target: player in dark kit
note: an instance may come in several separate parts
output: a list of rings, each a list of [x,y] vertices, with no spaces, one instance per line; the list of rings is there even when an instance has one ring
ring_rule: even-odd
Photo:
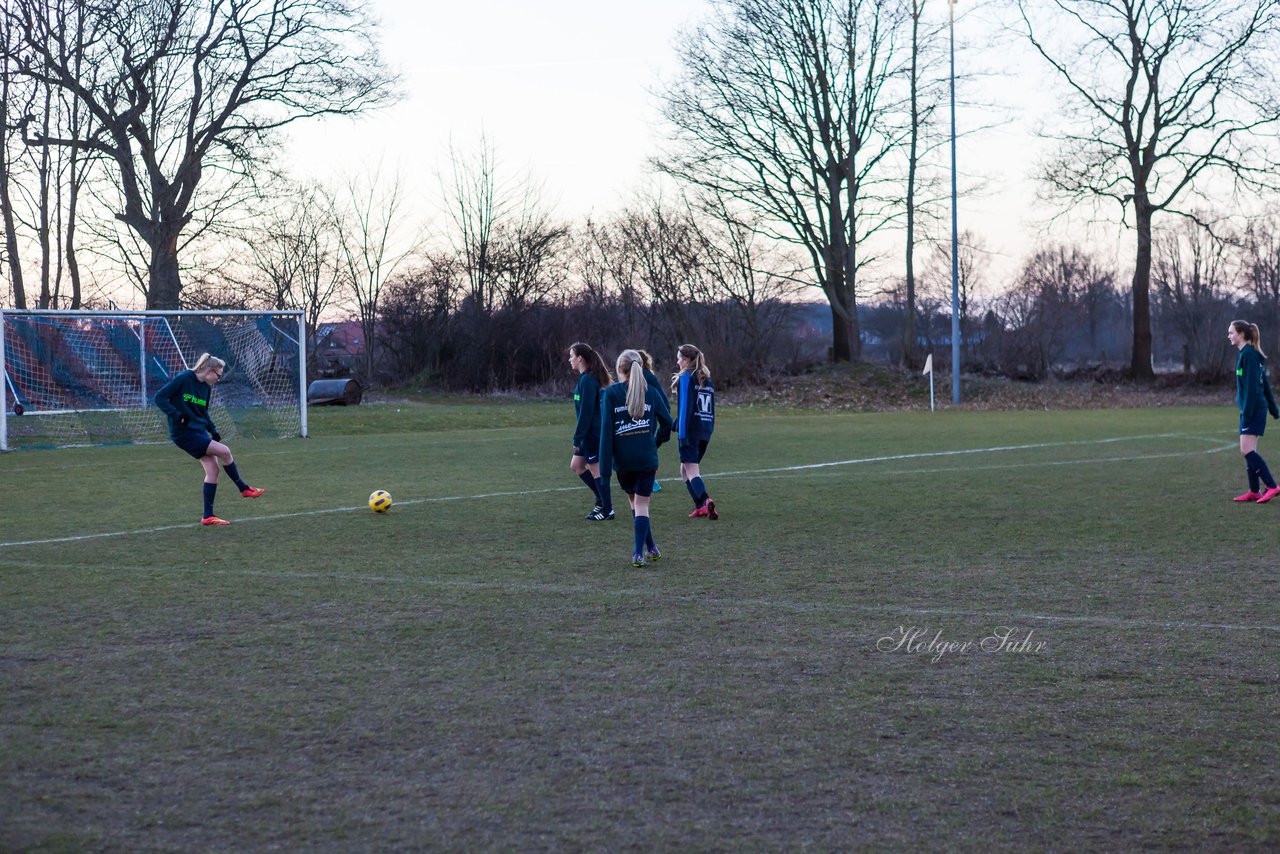
[[[625,350],[618,358],[616,367],[619,381],[605,390],[602,400],[602,421],[600,447],[601,478],[606,480],[612,470],[617,469],[619,484],[628,495],[634,514],[633,530],[634,536],[632,566],[643,567],[647,560],[658,560],[661,554],[652,537],[649,504],[658,462],[658,435],[668,435],[673,427],[668,407],[659,399],[664,396],[643,379],[641,357],[636,350]]]
[[[680,372],[674,376],[672,385],[677,397],[676,429],[681,463],[681,476],[696,506],[688,517],[716,520],[719,516],[714,500],[710,498],[700,474],[700,464],[713,433],[715,420],[714,389],[704,355],[696,346],[685,344],[677,349],[677,365]]]
[[[1240,451],[1246,462],[1249,491],[1232,499],[1237,502],[1267,503],[1280,492],[1266,463],[1256,450],[1259,438],[1264,434],[1268,411],[1273,418],[1280,418],[1280,414],[1267,377],[1265,366],[1266,358],[1260,348],[1260,334],[1257,325],[1238,320],[1229,324],[1228,341],[1239,350],[1236,371],[1237,386],[1236,402],[1240,412],[1239,430],[1240,436]],[[1266,490],[1259,492],[1262,485],[1266,485]]]
[[[221,437],[208,412],[213,386],[220,380],[225,370],[225,361],[204,352],[198,359],[194,368],[177,373],[155,394],[154,401],[168,418],[171,439],[175,444],[200,462],[204,470],[202,525],[220,526],[231,524],[214,515],[214,502],[219,475],[219,462],[245,498],[259,498],[266,489],[250,487],[241,477],[230,449],[221,442]]]
[[[569,365],[579,374],[574,396],[576,422],[570,468],[593,493],[595,505],[584,517],[590,521],[613,520],[615,516],[611,503],[611,495],[608,476],[600,477],[598,450],[600,442],[601,416],[600,402],[602,391],[612,383],[613,379],[599,355],[587,344],[578,341],[569,348]]]

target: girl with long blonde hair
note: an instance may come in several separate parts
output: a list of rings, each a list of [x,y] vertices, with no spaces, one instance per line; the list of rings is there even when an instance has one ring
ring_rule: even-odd
[[[669,435],[673,425],[668,407],[662,404],[662,393],[651,387],[644,377],[642,358],[637,350],[629,349],[619,355],[616,365],[617,382],[606,389],[603,395],[600,453],[601,478],[606,480],[616,468],[619,484],[627,495],[634,514],[632,566],[641,567],[660,558],[661,554],[652,536],[649,506],[658,464],[657,448],[660,436]]]

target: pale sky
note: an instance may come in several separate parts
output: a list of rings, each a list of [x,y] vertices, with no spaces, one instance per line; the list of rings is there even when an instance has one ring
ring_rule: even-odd
[[[404,100],[393,108],[355,121],[333,120],[296,128],[288,152],[298,174],[324,179],[381,166],[384,173],[397,171],[421,203],[424,216],[440,221],[438,172],[448,169],[448,144],[473,151],[482,131],[497,148],[502,174],[509,179],[528,173],[543,182],[548,199],[567,220],[580,221],[588,214],[604,215],[621,207],[646,180],[646,159],[657,151],[661,132],[657,102],[650,92],[679,68],[672,45],[678,30],[704,17],[710,6],[703,0],[653,0],[641,5],[591,0],[473,0],[466,4],[428,0],[365,0],[383,23],[382,44],[386,60],[403,75]],[[1045,230],[1036,217],[1032,171],[1037,143],[1031,133],[1036,108],[1045,106],[1035,67],[1028,65],[1015,78],[989,82],[987,97],[1012,107],[1008,121],[959,142],[960,176],[984,175],[992,184],[985,196],[960,200],[960,228],[979,232],[994,253],[993,272],[1007,273]],[[959,129],[992,122],[992,116],[966,114],[961,108]],[[957,29],[960,40],[985,23],[961,18]],[[947,6],[939,1],[928,10],[945,21]]]
[[[403,75],[404,100],[392,109],[355,121],[331,121],[295,130],[291,153],[301,169],[317,176],[383,160],[384,170],[399,170],[413,186],[430,195],[438,194],[437,171],[447,170],[449,141],[466,152],[475,148],[482,131],[497,148],[502,170],[512,177],[528,172],[545,182],[547,193],[566,217],[617,208],[626,192],[644,179],[646,158],[656,151],[657,105],[646,89],[675,68],[672,42],[675,32],[705,7],[700,0],[654,0],[627,10],[623,4],[588,0],[559,0],[531,3],[521,0],[474,0],[466,4],[410,0],[368,0],[369,8],[383,20],[382,43],[387,61]]]

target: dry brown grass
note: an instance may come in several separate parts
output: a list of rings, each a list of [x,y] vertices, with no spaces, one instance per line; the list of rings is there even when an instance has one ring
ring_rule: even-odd
[[[1208,385],[1177,375],[1162,375],[1153,383],[1136,383],[1123,379],[1113,371],[1084,378],[1038,382],[1022,382],[1000,377],[962,375],[960,408],[968,410],[1057,410],[1232,405],[1232,390],[1224,384]],[[894,368],[862,364],[858,365],[824,366],[802,375],[772,377],[754,386],[738,385],[721,391],[721,401],[730,405],[795,407],[825,411],[888,411],[929,409],[929,377]],[[935,401],[937,408],[952,408],[950,374],[935,375]]]

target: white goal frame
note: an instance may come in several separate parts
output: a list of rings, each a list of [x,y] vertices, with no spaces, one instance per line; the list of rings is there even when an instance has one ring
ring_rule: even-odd
[[[0,452],[14,450],[13,418],[61,418],[69,424],[78,418],[108,414],[136,418],[140,415],[149,423],[140,436],[132,433],[119,440],[125,442],[163,441],[167,434],[163,431],[164,417],[151,399],[160,386],[148,382],[148,360],[159,361],[147,349],[148,329],[153,336],[157,327],[146,325],[162,323],[173,346],[167,351],[173,369],[191,368],[201,351],[187,352],[195,342],[187,342],[186,350],[175,335],[170,319],[191,318],[277,318],[285,322],[271,325],[271,330],[297,346],[297,429],[284,433],[305,438],[308,434],[307,395],[307,345],[305,316],[301,310],[244,310],[200,311],[196,310],[80,311],[45,309],[0,309]],[[6,341],[11,319],[42,320],[89,321],[133,322],[138,324],[136,362],[125,363],[116,358],[111,369],[136,368],[127,397],[113,395],[116,399],[90,406],[48,405],[27,409],[19,416],[12,405],[19,402],[19,385],[12,377],[7,351],[22,340]],[[229,361],[228,369],[235,375],[235,353],[213,352]],[[91,439],[87,442],[53,443],[53,447],[81,444],[102,444]],[[229,434],[235,432],[235,425],[219,423],[220,430]],[[110,353],[118,358],[122,351],[116,347]],[[89,369],[86,377],[97,372]],[[289,390],[291,382],[282,387]]]

